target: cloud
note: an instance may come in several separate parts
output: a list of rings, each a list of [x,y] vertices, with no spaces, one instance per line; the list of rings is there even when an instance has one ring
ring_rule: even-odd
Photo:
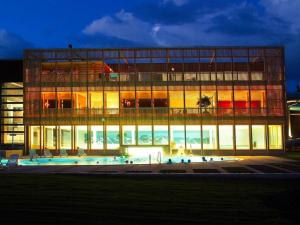
[[[4,59],[12,58],[22,58],[24,48],[31,48],[32,46],[32,44],[26,41],[19,36],[15,34],[11,33],[4,29],[0,29],[0,58],[6,58]]]
[[[116,38],[118,38],[142,44],[153,44],[152,34],[152,28],[150,24],[135,17],[132,13],[122,10],[113,16],[106,16],[99,19],[95,20],[90,24],[84,28],[83,33],[87,35],[91,35],[102,34],[110,36]]]
[[[187,0],[163,0],[162,4],[163,3],[164,4],[168,4],[169,3],[173,4],[177,6],[181,6],[187,3],[189,1]]]
[[[296,33],[300,32],[300,22],[299,15],[300,5],[300,1],[298,0],[261,0],[261,3],[269,14],[282,19],[291,24],[291,31],[295,33]]]

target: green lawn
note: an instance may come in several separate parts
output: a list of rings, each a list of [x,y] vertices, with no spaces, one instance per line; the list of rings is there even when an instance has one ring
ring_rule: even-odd
[[[54,224],[132,224],[184,224],[247,224],[251,225],[260,224],[280,225],[293,224],[299,224],[300,192],[300,180],[258,179],[209,178],[195,177],[140,177],[64,175],[53,175],[49,174],[37,175],[2,175],[0,177],[0,218],[1,224],[29,224],[33,225]]]
[[[285,153],[279,157],[283,157],[288,159],[299,160],[300,162],[300,152],[287,152]]]

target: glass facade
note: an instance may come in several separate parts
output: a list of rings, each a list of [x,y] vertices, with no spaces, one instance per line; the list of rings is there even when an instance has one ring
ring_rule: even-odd
[[[23,113],[23,83],[19,82],[9,82],[5,83],[1,83],[0,90],[0,103],[1,107],[0,111],[1,117],[1,121],[0,125],[1,129],[1,144],[10,145],[20,145],[24,144],[24,136]]]
[[[108,150],[121,151],[132,146],[162,146],[166,149],[204,150],[211,153],[230,152],[242,152],[264,150],[283,150],[285,133],[285,108],[283,51],[281,47],[263,47],[259,48],[243,47],[231,48],[221,47],[219,48],[177,48],[119,49],[43,50],[42,52],[31,50],[25,52],[24,67],[25,96],[24,121],[29,130],[28,140],[29,148],[67,149]],[[14,100],[17,107],[21,102],[11,97],[9,90],[5,90],[6,96],[2,96],[2,101]],[[9,123],[9,116],[2,121]],[[22,121],[15,119],[16,124]]]

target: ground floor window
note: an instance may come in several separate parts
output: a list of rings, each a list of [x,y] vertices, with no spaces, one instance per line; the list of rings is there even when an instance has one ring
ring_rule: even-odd
[[[272,149],[281,149],[282,147],[282,126],[280,125],[270,125],[268,126],[269,136],[269,148]]]
[[[235,126],[236,130],[236,149],[242,149],[240,150],[247,149],[245,150],[250,149],[249,131],[249,126],[247,125],[237,125]]]
[[[56,149],[56,145],[57,137],[56,127],[54,126],[45,126],[44,129],[44,148],[47,149]]]
[[[185,136],[184,125],[171,125],[170,128],[170,134],[171,146],[172,146],[176,148],[185,148]]]
[[[30,144],[31,144],[30,148],[33,149],[40,149],[40,126],[31,126],[30,129]]]
[[[87,149],[88,137],[87,126],[75,126],[75,130],[76,136],[75,141],[76,139],[76,149]]]
[[[70,126],[60,126],[60,148],[63,149],[71,149],[72,147],[72,127]]]
[[[219,145],[220,149],[233,149],[233,126],[231,125],[219,125]]]
[[[154,132],[154,144],[157,145],[167,145],[169,142],[169,138],[168,125],[155,125],[153,126]]]
[[[136,144],[135,131],[136,133],[135,129],[135,125],[126,125],[122,126],[122,140],[124,145],[134,145]]]
[[[261,149],[262,150],[266,149],[266,138],[265,125],[252,125],[252,148],[255,150]]]
[[[261,125],[257,124],[253,125],[196,125],[151,125],[83,125],[73,126],[69,125],[57,126],[29,126],[29,145],[30,149],[69,149],[89,149],[93,150],[112,149],[118,149],[123,145],[127,147],[134,145],[144,146],[149,145],[161,146],[164,145],[172,149],[183,150],[183,149],[190,150],[240,150],[262,150],[271,149],[278,150],[283,148],[283,130],[282,125]]]
[[[152,143],[152,126],[150,125],[139,125],[138,128],[138,144],[141,145],[151,145]]]
[[[199,125],[187,125],[186,128],[186,139],[187,149],[201,149],[201,126]]]
[[[91,126],[91,149],[95,150],[99,149],[103,149],[104,147],[104,137],[103,126]]]
[[[203,125],[202,127],[202,131],[203,137],[202,135],[203,143],[203,148],[204,150],[217,149],[217,130],[215,125]]]
[[[107,148],[110,149],[118,149],[120,146],[120,137],[119,126],[117,125],[108,125],[106,128],[106,134]]]

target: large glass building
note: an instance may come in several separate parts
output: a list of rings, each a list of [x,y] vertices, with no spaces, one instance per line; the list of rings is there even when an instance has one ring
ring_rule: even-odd
[[[143,149],[162,148],[165,153],[175,154],[180,151],[209,155],[257,155],[283,152],[287,130],[286,125],[284,60],[284,49],[280,47],[202,47],[198,48],[91,49],[52,49],[26,50],[24,56],[24,115],[26,150],[34,149],[42,151],[49,150],[54,154],[61,149],[67,149],[70,155],[81,149],[92,155],[115,155],[122,154],[128,150],[143,151]]]

